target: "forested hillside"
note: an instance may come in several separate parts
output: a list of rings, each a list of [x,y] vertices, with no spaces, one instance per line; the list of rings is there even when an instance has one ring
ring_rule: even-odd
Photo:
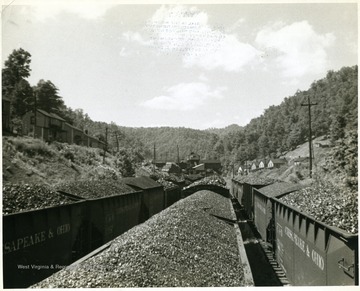
[[[294,96],[287,97],[279,106],[270,106],[260,117],[254,118],[246,127],[230,126],[227,130],[213,129],[204,131],[185,128],[160,127],[156,128],[128,128],[106,123],[94,122],[85,114],[78,110],[73,111],[73,124],[81,128],[85,128],[103,138],[105,134],[105,127],[109,128],[108,140],[110,149],[117,149],[119,143],[120,147],[131,147],[138,150],[145,158],[152,158],[154,143],[156,147],[156,158],[161,159],[176,160],[178,144],[181,159],[192,151],[198,152],[202,158],[219,158],[226,164],[270,156],[276,156],[285,151],[292,149],[308,140],[308,108],[301,105],[307,103],[309,96],[311,102],[318,104],[311,107],[312,117],[312,130],[313,136],[329,135],[333,142],[343,139],[348,132],[357,131],[357,83],[358,67],[344,68],[337,72],[329,71],[325,78],[313,83],[308,91],[297,91]]]
[[[264,114],[259,117],[252,119],[251,122],[240,131],[235,132],[231,132],[222,138],[225,159],[229,161],[232,160],[240,161],[266,157],[266,156],[279,154],[284,151],[290,150],[303,143],[308,140],[309,131],[308,128],[308,108],[301,105],[307,103],[309,96],[311,103],[317,103],[317,105],[311,107],[312,121],[312,132],[313,136],[329,135],[333,141],[344,138],[346,133],[350,131],[357,130],[357,84],[358,68],[355,66],[350,68],[346,67],[337,72],[329,71],[325,78],[315,82],[311,86],[307,91],[297,91],[294,96],[285,98],[283,102],[278,106],[272,106],[265,110]]]
[[[81,109],[72,109],[66,106],[58,92],[58,88],[50,81],[41,80],[32,88],[26,80],[30,73],[31,54],[19,48],[11,54],[5,63],[5,67],[2,71],[2,90],[3,96],[11,100],[12,107],[11,118],[12,128],[21,127],[21,117],[23,113],[36,108],[56,113],[62,117],[69,123],[83,130],[87,130],[89,134],[107,142],[107,148],[108,152],[127,157],[130,162],[134,163],[147,159],[152,159],[155,145],[156,151],[156,160],[176,160],[178,146],[180,159],[184,158],[192,151],[196,152],[204,159],[220,159],[225,170],[230,169],[233,165],[258,158],[275,157],[286,151],[292,150],[298,145],[307,141],[309,137],[308,122],[308,107],[302,105],[309,101],[314,104],[311,108],[312,118],[312,133],[314,137],[325,135],[330,137],[332,142],[336,147],[333,154],[335,161],[334,165],[347,170],[350,176],[357,177],[357,99],[358,67],[345,67],[336,72],[330,70],[323,79],[314,82],[307,91],[298,91],[292,96],[286,97],[280,105],[267,108],[262,115],[253,119],[247,126],[230,125],[223,129],[196,130],[187,128],[160,127],[156,128],[134,128],[124,127],[119,124],[94,121]]]

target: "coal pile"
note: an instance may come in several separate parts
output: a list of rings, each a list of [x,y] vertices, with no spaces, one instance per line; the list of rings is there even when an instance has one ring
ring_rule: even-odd
[[[357,194],[349,193],[342,191],[333,185],[323,182],[319,182],[302,190],[291,193],[281,198],[280,200],[289,205],[295,207],[301,211],[311,216],[315,219],[331,226],[335,226],[353,234],[358,233],[358,205]]]
[[[135,287],[177,287],[244,286],[244,277],[242,267],[239,259],[236,235],[233,226],[209,214],[209,210],[214,209],[219,213],[223,208],[227,214],[230,210],[230,203],[228,199],[209,191],[199,191],[191,196],[176,203],[162,212],[154,216],[144,223],[130,230],[112,241],[111,246],[102,252],[87,260],[62,270],[32,287],[33,288],[63,288],[100,287],[104,288]]]
[[[164,179],[171,182],[175,184],[181,184],[185,183],[185,180],[181,177],[177,176],[174,174],[169,174],[165,176]]]
[[[212,176],[206,177],[200,180],[194,182],[188,186],[183,189],[187,189],[187,188],[199,185],[216,185],[221,187],[225,187],[226,186],[226,182],[225,181],[222,177],[213,175],[215,176]]]
[[[249,175],[244,175],[242,176],[238,176],[234,179],[238,182],[242,184],[247,183],[247,184],[256,185],[268,185],[277,182],[277,180],[271,178],[265,177],[260,177]]]
[[[56,186],[57,191],[61,191],[84,198],[89,199],[93,199],[123,194],[133,192],[135,191],[131,187],[126,185],[119,180],[109,179],[104,179],[102,180],[90,180],[74,181],[62,183]]]
[[[157,182],[163,186],[165,190],[170,189],[176,187],[176,183],[175,185],[174,183],[163,178],[161,178],[156,181]]]
[[[189,175],[184,175],[185,182],[187,185],[199,180],[201,180],[203,177],[203,175],[197,174],[187,174]]]
[[[3,187],[3,215],[5,215],[25,211],[42,209],[47,207],[56,206],[73,203],[73,200],[62,195],[50,187],[40,184],[5,184]]]

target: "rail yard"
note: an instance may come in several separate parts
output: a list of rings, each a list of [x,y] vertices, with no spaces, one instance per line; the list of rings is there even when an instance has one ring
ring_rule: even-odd
[[[172,287],[239,286],[324,285],[358,285],[358,235],[323,223],[287,204],[281,198],[302,189],[299,185],[273,181],[228,181],[228,189],[220,176],[207,177],[185,187],[168,184],[164,187],[147,176],[112,181],[112,191],[99,193],[108,182],[104,181],[96,186],[90,183],[76,186],[69,183],[61,185],[53,192],[42,189],[38,195],[63,197],[66,204],[54,199],[51,205],[38,204],[36,208],[23,205],[23,209],[10,209],[11,196],[6,201],[4,217],[4,282],[6,288],[31,287],[36,288],[119,287]],[[8,192],[14,195],[20,189],[12,188]]]

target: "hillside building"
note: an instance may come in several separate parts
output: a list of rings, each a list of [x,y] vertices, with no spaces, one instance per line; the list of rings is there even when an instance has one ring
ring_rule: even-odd
[[[222,166],[221,167],[221,162],[218,160],[200,160],[200,164],[203,164],[206,171],[207,170],[211,170],[215,172],[220,173]]]
[[[264,169],[267,165],[265,160],[261,160],[258,165],[258,169]]]
[[[65,120],[57,115],[53,113],[49,113],[41,109],[37,109],[36,112],[30,111],[25,114],[22,118],[23,123],[22,132],[23,135],[31,135],[35,138],[39,138],[48,141],[58,141],[62,142],[62,133],[64,132]]]
[[[197,154],[193,152],[191,152],[187,159],[187,163],[189,166],[191,168],[199,164],[200,162],[200,156]]]
[[[287,164],[287,160],[283,158],[281,159],[270,159],[267,164],[267,167],[271,169],[272,168],[280,168],[282,166]]]
[[[256,161],[255,161],[251,163],[251,169],[250,167],[251,171],[254,171],[258,169],[258,165]]]
[[[167,162],[164,160],[156,160],[154,163],[156,167],[160,169],[161,168],[163,168],[166,164]]]
[[[309,157],[303,157],[299,156],[299,157],[293,160],[294,164],[295,165],[299,165],[304,163],[308,163],[309,161]]]
[[[217,172],[215,173],[220,173],[222,167],[220,161],[214,160],[201,160],[199,165],[197,165],[192,168],[195,173],[198,174],[203,174]]]
[[[162,172],[164,172],[168,174],[181,174],[182,172],[181,168],[175,163],[173,162],[167,162],[162,169]]]
[[[39,138],[45,141],[50,142],[52,141],[65,142],[69,144],[75,144],[83,146],[92,147],[103,149],[105,146],[105,142],[101,141],[98,139],[89,135],[84,131],[69,124],[62,118],[56,114],[47,112],[37,108],[36,113],[32,111],[27,112],[22,118],[23,125],[22,128],[22,135],[30,135],[35,138]]]

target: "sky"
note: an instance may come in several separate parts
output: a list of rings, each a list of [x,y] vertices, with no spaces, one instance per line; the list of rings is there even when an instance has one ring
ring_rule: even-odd
[[[278,105],[287,97],[294,95],[297,90],[307,90],[314,81],[324,78],[329,70],[336,71],[345,66],[357,65],[358,39],[357,20],[358,8],[356,3],[328,3],[306,4],[302,3],[256,4],[243,3],[221,4],[139,4],[133,5],[110,1],[93,2],[85,1],[46,1],[47,5],[36,1],[26,2],[16,0],[2,7],[2,68],[9,54],[15,49],[23,48],[31,54],[31,76],[27,79],[33,87],[40,79],[49,80],[59,89],[59,93],[67,106],[73,109],[81,108],[95,121],[114,122],[120,126],[143,127],[166,126],[205,129],[214,127],[221,128],[231,124],[246,125],[251,119],[260,116],[270,105]]]

